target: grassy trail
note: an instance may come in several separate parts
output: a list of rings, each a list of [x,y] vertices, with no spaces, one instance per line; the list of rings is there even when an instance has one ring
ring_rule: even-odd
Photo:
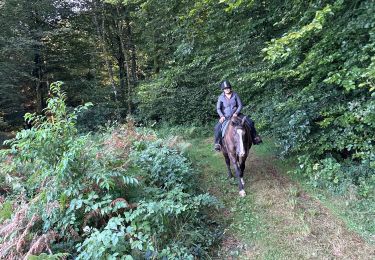
[[[225,163],[221,154],[212,152],[211,139],[203,140],[191,140],[192,145],[188,152],[202,172],[200,180],[203,189],[215,195],[223,202],[224,208],[214,216],[225,223],[225,231],[222,243],[215,255],[214,259],[375,259],[375,249],[373,245],[367,243],[357,234],[347,229],[344,223],[333,214],[321,202],[304,191],[299,184],[284,175],[280,162],[275,158],[262,151],[262,147],[254,147],[248,159],[244,177],[247,196],[243,198],[238,197],[237,182],[227,180]]]

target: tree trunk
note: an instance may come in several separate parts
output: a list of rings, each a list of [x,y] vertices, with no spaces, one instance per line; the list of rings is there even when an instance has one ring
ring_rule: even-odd
[[[123,28],[124,28],[122,20],[119,21],[118,29],[118,33],[120,41],[121,47],[123,51],[125,61],[126,75],[126,81],[128,89],[127,90],[127,106],[128,104],[127,112],[130,116],[131,113],[132,105],[132,93],[131,88],[132,90],[132,85],[130,81],[130,73],[129,62],[128,47],[130,46],[125,46],[123,34]],[[121,15],[118,6],[116,8],[118,16],[119,18]]]
[[[102,24],[100,29],[100,27],[97,15],[97,13],[96,13],[98,9],[96,3],[96,1],[93,1],[94,7],[95,7],[94,14],[94,23],[96,27],[98,37],[99,41],[98,43],[102,50],[104,57],[105,62],[110,80],[112,88],[114,95],[114,99],[117,104],[118,101],[116,85],[114,78],[114,76],[112,64],[108,57],[108,52],[106,47],[105,38],[105,21],[104,12],[102,9]]]
[[[43,109],[42,100],[42,87],[40,83],[41,82],[36,82],[36,110],[39,115],[41,113]]]
[[[136,87],[138,79],[137,77],[136,68],[136,50],[133,38],[131,27],[129,20],[127,20],[126,23],[127,27],[128,43],[129,48],[131,53],[131,71],[132,83],[133,87]]]
[[[157,75],[160,71],[159,60],[159,51],[157,45],[157,38],[156,33],[154,30],[153,39],[153,63],[154,71]]]
[[[125,67],[125,59],[124,54],[121,48],[120,48],[119,52],[119,56],[117,60],[118,60],[119,72],[120,89],[121,95],[120,94],[121,100],[121,101],[123,104],[126,99],[126,86],[127,88],[126,79],[127,77]]]
[[[34,68],[33,75],[36,79],[35,85],[36,103],[36,110],[39,115],[41,113],[43,109],[43,105],[42,82],[42,72],[41,61],[40,48],[38,47],[36,47],[36,52],[34,58],[34,62],[35,66]]]

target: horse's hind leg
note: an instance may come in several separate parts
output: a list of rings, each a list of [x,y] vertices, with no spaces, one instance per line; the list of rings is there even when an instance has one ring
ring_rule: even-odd
[[[228,154],[224,154],[226,164],[228,173],[228,179],[232,178],[233,177],[230,166],[230,160]]]

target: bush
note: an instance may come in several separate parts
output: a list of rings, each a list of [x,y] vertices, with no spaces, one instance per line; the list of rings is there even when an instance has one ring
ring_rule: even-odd
[[[369,165],[354,163],[350,160],[341,163],[337,160],[331,157],[316,161],[307,156],[301,156],[299,159],[299,168],[295,173],[306,176],[313,187],[330,191],[334,194],[347,195],[351,201],[355,195],[356,200],[364,200],[375,201],[375,176],[373,173],[372,167]]]
[[[0,207],[0,223],[7,219],[10,219],[13,213],[13,207],[11,201],[4,201],[6,202],[1,202]]]
[[[110,122],[115,122],[119,123],[123,122],[126,114],[126,109],[118,106],[118,104],[112,103],[99,103],[83,111],[78,115],[77,126],[78,130],[81,132],[97,131],[104,127],[104,126]]]
[[[301,159],[299,173],[306,175],[311,179],[314,186],[328,189],[342,194],[351,187],[358,192],[357,196],[364,198],[369,196],[367,190],[372,185],[372,177],[375,171],[375,141],[373,133],[375,129],[374,111],[375,107],[374,96],[374,61],[372,57],[375,50],[374,18],[375,4],[371,1],[362,1],[354,5],[352,1],[331,1],[316,1],[306,6],[302,3],[294,6],[295,12],[292,18],[288,12],[282,20],[288,21],[282,29],[279,37],[272,36],[271,40],[265,43],[263,50],[265,61],[261,70],[246,75],[247,83],[254,86],[247,92],[257,94],[256,117],[261,119],[263,129],[276,138],[283,151],[283,155],[298,155]]]
[[[166,123],[161,124],[155,127],[158,134],[161,138],[167,138],[173,136],[180,136],[184,138],[190,139],[206,137],[212,135],[213,137],[213,124],[205,125],[200,124],[192,125],[193,124],[186,125],[182,125],[178,126]]]
[[[64,101],[66,95],[60,91],[60,82],[50,85],[53,96],[48,101],[44,117],[31,114],[26,115],[26,120],[33,121],[33,128],[17,133],[15,138],[9,141],[11,149],[2,152],[2,173],[10,189],[8,197],[18,198],[18,203],[14,205],[12,218],[3,222],[0,226],[2,241],[0,248],[0,258],[25,258],[40,255],[41,260],[46,258],[44,252],[52,251],[56,255],[48,256],[52,258],[68,254],[77,259],[114,259],[121,256],[126,259],[139,258],[187,258],[202,257],[217,238],[215,228],[209,223],[205,210],[217,207],[216,199],[206,194],[196,194],[192,180],[194,172],[186,158],[176,150],[166,147],[153,135],[138,133],[130,119],[127,126],[120,126],[104,133],[95,135],[79,135],[77,128],[78,113],[87,108],[89,104],[78,108],[69,114]],[[9,217],[9,210],[3,211],[5,218]]]

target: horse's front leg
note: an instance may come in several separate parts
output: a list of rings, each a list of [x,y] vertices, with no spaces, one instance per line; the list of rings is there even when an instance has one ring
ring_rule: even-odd
[[[241,157],[239,161],[240,161],[240,176],[242,184],[245,185],[245,183],[243,179],[244,175],[245,165],[247,155],[243,156],[245,157]]]
[[[234,166],[236,175],[238,182],[239,189],[239,193],[241,197],[244,197],[246,194],[244,190],[244,185],[243,181],[241,177],[241,168],[239,162],[238,163],[235,159],[234,161],[232,161]]]
[[[230,159],[227,153],[223,153],[225,160],[227,168],[228,175],[228,179],[231,179],[233,177],[230,166]]]

